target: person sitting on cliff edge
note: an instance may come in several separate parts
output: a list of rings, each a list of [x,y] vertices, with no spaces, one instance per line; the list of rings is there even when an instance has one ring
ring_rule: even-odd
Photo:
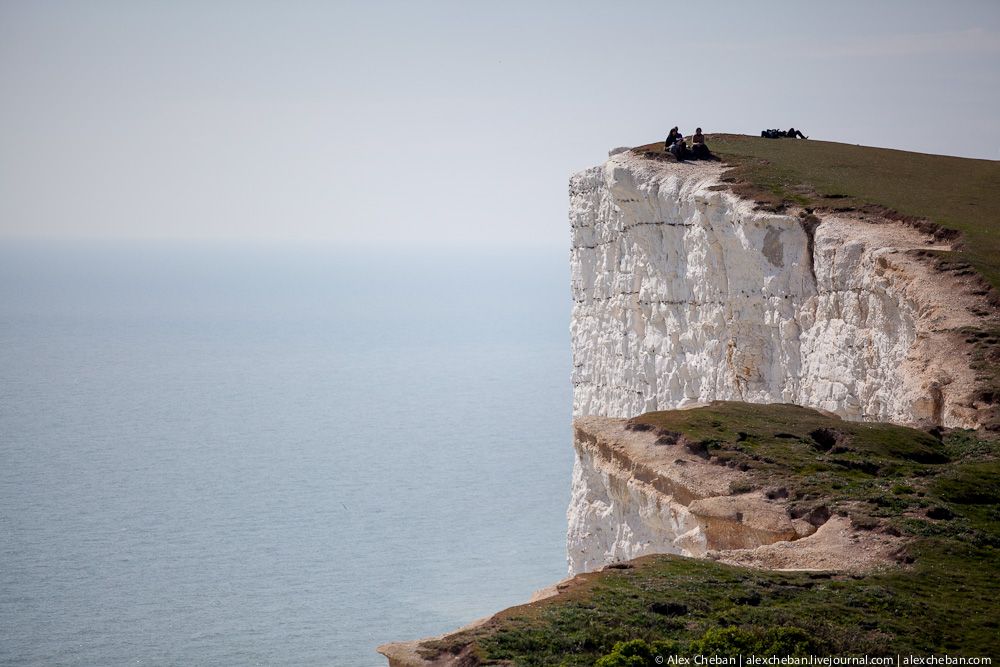
[[[669,151],[676,141],[679,134],[677,125],[669,131],[669,132],[664,144],[664,150]]]
[[[682,162],[691,155],[682,136],[679,132],[673,144],[668,149],[671,154],[675,157],[678,162]]]
[[[711,159],[711,154],[705,142],[705,138],[702,132],[702,128],[698,127],[694,135],[693,135],[691,152],[693,159]]]

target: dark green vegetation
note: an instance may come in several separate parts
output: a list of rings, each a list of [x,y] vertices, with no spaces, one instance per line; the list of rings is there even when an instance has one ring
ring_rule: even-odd
[[[716,463],[746,470],[749,488],[758,487],[776,497],[786,497],[793,513],[840,513],[851,517],[856,526],[903,536],[909,540],[897,555],[898,567],[865,577],[816,572],[767,572],[672,556],[650,556],[573,579],[557,597],[503,611],[484,626],[424,645],[427,656],[461,652],[469,664],[592,665],[603,656],[606,667],[648,664],[643,643],[614,647],[620,642],[643,640],[660,652],[729,654],[773,650],[793,655],[814,654],[925,655],[935,653],[999,658],[1000,636],[1000,444],[978,439],[973,432],[955,431],[941,437],[898,426],[846,422],[797,406],[717,403],[705,408],[647,414],[632,420],[661,431],[671,441]]]
[[[858,522],[868,523],[872,520],[926,507],[930,501],[916,492],[951,459],[946,445],[929,433],[896,425],[842,421],[800,406],[775,404],[766,406],[731,402],[716,402],[710,408],[649,413],[633,419],[632,423],[648,425],[667,433],[681,433],[685,448],[712,461],[748,472],[746,482],[732,492],[744,492],[759,489],[776,498],[787,498],[791,514],[799,517],[822,508],[851,515]]]
[[[941,254],[950,270],[963,271],[971,264],[996,289],[1000,289],[1000,162],[943,156],[812,140],[770,139],[740,135],[717,134],[706,137],[710,148],[731,167],[724,178],[737,193],[756,200],[766,207],[777,209],[792,205],[820,210],[853,210],[878,212],[919,224],[923,220],[962,233],[958,252]],[[634,149],[655,156],[664,154],[662,142]]]
[[[683,646],[679,642],[672,640],[648,642],[638,639],[616,643],[611,653],[602,657],[595,663],[595,667],[644,667],[655,664],[656,656],[691,655],[717,656],[728,658],[738,658],[742,655],[809,657],[818,653],[822,649],[815,639],[799,628],[781,626],[764,629],[749,630],[737,627],[713,628],[706,631],[703,636]]]

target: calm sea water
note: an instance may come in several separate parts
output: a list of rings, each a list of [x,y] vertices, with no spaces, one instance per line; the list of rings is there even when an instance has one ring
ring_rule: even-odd
[[[0,663],[23,665],[384,665],[375,645],[439,633],[514,603],[564,576],[565,513],[571,472],[567,257],[565,251],[440,251],[292,246],[8,243],[0,246]]]

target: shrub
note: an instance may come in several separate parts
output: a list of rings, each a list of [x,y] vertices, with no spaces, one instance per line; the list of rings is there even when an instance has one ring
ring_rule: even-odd
[[[626,642],[618,642],[614,647],[611,653],[604,656],[597,660],[594,667],[646,667],[654,664],[654,655],[650,646],[644,640],[634,640]]]
[[[642,639],[628,641],[616,643],[611,653],[602,657],[595,663],[595,667],[656,667],[656,656],[665,656],[678,654],[678,643],[671,640],[653,642],[652,646]]]
[[[804,657],[818,652],[819,647],[809,634],[800,628],[787,626],[783,626],[766,630],[749,630],[735,627],[710,629],[700,638],[690,643],[691,654],[712,655],[727,657],[737,657],[751,653],[759,655],[797,656]]]

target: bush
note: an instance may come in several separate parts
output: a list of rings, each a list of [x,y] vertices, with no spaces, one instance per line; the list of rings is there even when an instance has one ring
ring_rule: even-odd
[[[711,628],[701,638],[694,641],[689,645],[691,654],[714,655],[725,657],[738,657],[742,655],[751,653],[757,644],[756,638],[749,632],[740,628],[731,627],[727,628]]]
[[[727,657],[735,657],[752,653],[759,655],[798,656],[803,657],[820,652],[820,648],[810,635],[800,628],[784,626],[765,630],[749,630],[735,627],[710,629],[699,639],[691,642],[689,649],[691,654],[712,655]]]
[[[655,664],[652,649],[644,640],[633,640],[626,642],[620,642],[615,645],[611,653],[602,657],[595,663],[595,667],[645,667]]]
[[[602,657],[595,663],[595,667],[654,667],[658,664],[654,661],[657,656],[663,656],[676,655],[678,646],[676,642],[670,640],[664,641],[656,641],[651,645],[640,639],[616,643],[611,653]]]
[[[699,655],[737,658],[741,655],[782,656],[804,657],[821,653],[828,648],[813,639],[811,635],[801,628],[789,626],[783,626],[769,629],[730,627],[709,629],[698,639],[691,641],[684,651],[676,641],[671,640],[649,643],[640,639],[616,643],[612,652],[598,659],[594,667],[656,667],[656,656],[687,655]]]

